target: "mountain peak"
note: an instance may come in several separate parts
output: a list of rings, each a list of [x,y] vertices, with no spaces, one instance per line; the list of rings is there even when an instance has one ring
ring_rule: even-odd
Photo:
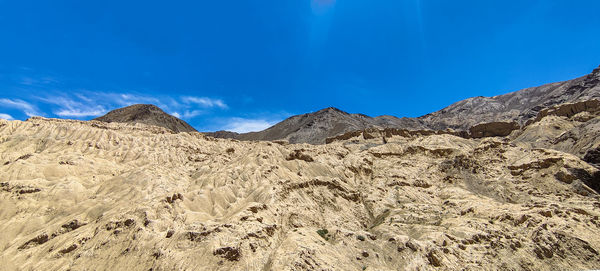
[[[345,114],[349,114],[348,113],[335,107],[329,107],[322,109],[314,113],[326,113],[337,112]]]
[[[123,108],[138,108],[143,109],[152,110],[163,111],[158,106],[151,104],[135,104]]]
[[[133,123],[140,123],[162,127],[169,129],[176,133],[183,132],[195,132],[195,129],[184,121],[166,113],[163,110],[156,106],[151,104],[136,104],[113,110],[104,115],[93,120],[96,120],[106,122]]]
[[[590,75],[592,76],[599,77],[600,77],[600,66],[598,66],[598,67],[594,69]]]

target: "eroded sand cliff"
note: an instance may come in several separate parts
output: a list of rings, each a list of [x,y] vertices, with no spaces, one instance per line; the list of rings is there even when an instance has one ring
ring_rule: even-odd
[[[530,135],[524,132],[505,138],[467,139],[451,135],[393,136],[386,139],[355,137],[325,145],[291,145],[281,142],[244,142],[206,137],[198,133],[173,133],[153,126],[33,118],[28,121],[0,121],[0,269],[7,270],[391,270],[465,269],[470,270],[572,270],[598,268],[600,264],[600,201],[597,193],[599,178],[598,169],[565,150],[553,150],[542,141],[536,145],[523,139]],[[566,117],[549,116],[532,128],[544,130],[544,123],[563,123],[560,129],[572,129]]]

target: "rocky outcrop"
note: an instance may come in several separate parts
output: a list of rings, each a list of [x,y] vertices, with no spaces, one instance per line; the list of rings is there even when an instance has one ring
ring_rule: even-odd
[[[591,164],[598,165],[594,161],[595,151],[600,145],[600,101],[594,100],[566,104],[553,107],[542,111],[535,119],[531,121],[519,131],[510,136],[512,141],[516,143],[520,143],[528,145],[532,148],[542,148],[553,149],[572,154],[587,161]]]
[[[504,136],[508,136],[512,132],[521,129],[517,122],[493,122],[491,123],[485,123],[479,124],[469,128],[469,134],[471,138],[480,138],[489,137]]]
[[[349,132],[338,136],[332,137],[326,139],[326,144],[332,143],[338,141],[342,141],[357,137],[361,137],[365,139],[381,138],[385,144],[387,139],[394,136],[408,137],[407,138],[413,137],[435,135],[452,135],[468,139],[473,138],[500,137],[504,137],[509,135],[514,131],[519,130],[520,126],[514,122],[495,122],[491,123],[483,123],[470,128],[468,132],[466,131],[438,130],[418,130],[396,129],[392,128],[378,129],[373,128]]]
[[[240,134],[235,132],[220,130],[222,131],[210,132],[206,132],[204,133],[205,135],[217,138],[236,139]]]
[[[539,121],[543,118],[550,115],[555,116],[560,116],[569,118],[579,113],[584,112],[589,112],[596,115],[600,110],[600,101],[595,99],[591,100],[583,101],[575,103],[569,103],[563,104],[549,108],[541,110],[535,119],[528,121],[527,125]]]
[[[600,147],[596,147],[598,148],[591,149],[587,151],[583,159],[585,161],[596,166],[596,167],[600,167]]]

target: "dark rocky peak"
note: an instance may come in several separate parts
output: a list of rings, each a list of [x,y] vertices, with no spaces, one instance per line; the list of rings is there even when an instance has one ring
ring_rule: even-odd
[[[587,76],[585,81],[590,87],[592,84],[597,85],[600,83],[600,66],[595,69],[594,69],[592,73]]]
[[[333,107],[328,107],[315,112],[312,114],[326,114],[339,113],[347,115],[349,115],[350,114],[346,112],[337,108]]]
[[[157,126],[166,128],[176,133],[183,132],[195,132],[195,129],[184,121],[166,113],[163,110],[156,106],[151,104],[136,104],[133,105],[113,110],[103,116],[99,117],[93,120],[105,122],[134,123],[139,123]]]

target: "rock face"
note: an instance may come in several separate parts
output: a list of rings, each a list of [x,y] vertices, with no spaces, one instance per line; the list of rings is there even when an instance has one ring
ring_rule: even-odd
[[[484,123],[473,126],[469,129],[469,133],[471,137],[476,138],[492,137],[501,136],[506,136],[510,135],[514,131],[520,129],[520,127],[517,123],[513,122],[493,122],[489,123]]]
[[[25,122],[0,120],[0,261],[6,270],[398,270],[587,270],[600,267],[600,175],[598,169],[574,155],[558,150],[579,141],[594,145],[590,127],[599,117],[586,111],[570,117],[550,115],[504,138],[465,138],[431,131],[425,132],[368,129],[352,137],[337,140],[326,145],[299,145],[217,139],[197,133],[171,133],[165,127],[33,118]],[[551,131],[555,125],[560,128],[541,141],[529,140],[534,134]],[[578,131],[562,141],[557,141],[565,131]],[[590,161],[596,161],[597,150],[587,152]]]
[[[600,147],[596,147],[598,148],[590,149],[588,150],[585,155],[583,160],[591,164],[597,166],[595,167],[600,167]]]
[[[600,100],[600,66],[590,74],[573,80],[540,86],[493,97],[477,97],[464,100],[451,105],[439,111],[417,118],[398,118],[391,116],[380,116],[374,118],[359,114],[350,114],[334,108],[328,108],[312,113],[295,116],[261,132],[242,134],[220,132],[207,134],[215,137],[224,138],[233,138],[241,140],[287,140],[292,143],[324,144],[327,138],[331,138],[345,133],[372,128],[390,128],[412,130],[443,130],[450,129],[458,131],[469,131],[473,126],[476,131],[485,128],[488,133],[498,133],[498,135],[506,135],[521,126],[526,125],[528,121],[534,121],[536,117],[542,118],[548,114],[569,114],[573,110],[579,112],[583,109],[598,108],[596,100]],[[566,103],[571,104],[569,108],[555,109],[550,113],[547,109]],[[508,126],[501,123],[510,123]]]
[[[550,115],[556,116],[571,117],[578,114],[582,112],[588,112],[594,114],[598,113],[600,110],[600,101],[595,99],[573,103],[568,103],[555,106],[545,109],[539,112],[536,118],[528,121],[528,125],[530,123],[539,121],[543,118]]]
[[[158,126],[166,128],[176,133],[183,132],[197,132],[194,128],[182,120],[166,113],[156,106],[148,104],[138,104],[116,109],[103,116],[99,117],[93,120],[105,122],[132,123],[139,123]]]
[[[525,144],[531,148],[549,148],[573,154],[581,158],[588,156],[587,161],[593,164],[597,164],[594,160],[593,150],[600,147],[600,107],[600,103],[596,99],[591,101],[560,105],[549,109],[543,110],[536,119],[517,132],[513,133],[510,137],[512,141],[516,143]]]

